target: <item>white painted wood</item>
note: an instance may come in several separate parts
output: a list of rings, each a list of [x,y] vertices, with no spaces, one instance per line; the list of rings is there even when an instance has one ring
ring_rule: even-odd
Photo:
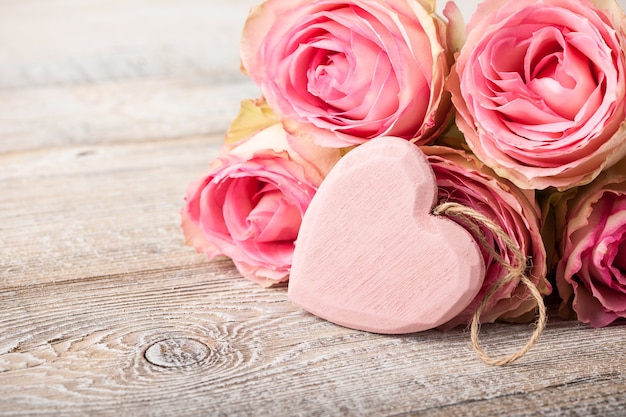
[[[112,80],[164,78],[182,77],[199,80],[209,80],[214,83],[232,79],[239,72],[239,36],[250,7],[258,2],[254,0],[183,0],[179,1],[165,0],[2,0],[0,4],[0,88],[87,84]]]
[[[69,283],[0,288],[0,416],[21,415],[108,416],[213,415],[244,416],[256,415],[293,416],[335,415],[360,416],[430,415],[507,416],[553,415],[621,415],[625,400],[626,338],[621,326],[597,330],[573,323],[552,321],[537,348],[511,368],[487,367],[474,356],[465,331],[431,331],[405,336],[384,336],[342,328],[303,312],[288,302],[284,288],[267,290],[239,277],[229,262],[204,262],[183,266],[173,260],[168,267],[100,277],[89,277]],[[529,328],[522,325],[483,325],[483,338],[493,352],[507,352]],[[157,361],[152,355],[155,343],[166,347]],[[167,366],[178,361],[182,366]]]
[[[117,143],[127,141],[142,141],[148,138],[158,140],[196,135],[217,134],[222,135],[238,112],[241,100],[248,97],[255,98],[260,94],[256,86],[248,79],[241,77],[240,81],[222,84],[204,83],[184,79],[140,80],[101,83],[79,86],[0,90],[0,152],[34,149],[47,146],[82,145],[88,146],[100,143]]]
[[[626,408],[626,334],[620,325],[597,330],[551,317],[547,330],[531,352],[510,368],[484,366],[471,351],[468,332],[460,329],[401,336],[385,336],[345,329],[307,314],[289,302],[285,288],[263,289],[240,277],[229,261],[209,261],[183,245],[177,217],[186,184],[197,176],[215,155],[237,102],[252,91],[238,71],[235,38],[249,1],[176,0],[0,0],[0,416],[252,416],[335,416],[472,415],[476,416],[585,415],[621,416]],[[527,325],[484,325],[480,337],[487,351],[497,357],[518,349],[531,331]],[[212,55],[203,53],[217,43]]]
[[[197,262],[199,255],[184,246],[182,234],[179,229],[179,210],[183,207],[186,185],[205,170],[221,144],[221,136],[196,137],[112,145],[69,146],[33,151],[0,154],[0,286],[7,287],[76,280],[86,277],[128,273],[149,269],[162,268],[182,260],[184,264]]]

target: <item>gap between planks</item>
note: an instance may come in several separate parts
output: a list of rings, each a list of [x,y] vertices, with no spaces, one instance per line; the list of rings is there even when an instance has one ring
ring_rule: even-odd
[[[135,143],[66,147],[0,155],[0,245],[3,249],[0,255],[0,285],[4,287],[27,286],[102,275],[121,274],[176,265],[184,265],[207,259],[185,245],[179,226],[179,211],[183,205],[186,186],[208,168],[209,162],[216,156],[222,141],[222,135],[215,135]]]
[[[144,80],[105,83],[83,86],[50,87],[19,90],[0,90],[0,153],[14,152],[70,145],[75,146],[166,139],[196,135],[222,134],[238,112],[241,99],[258,97],[260,93],[252,81],[242,76],[236,82],[217,84],[180,79]]]
[[[177,269],[146,271],[130,276],[111,276],[105,286],[102,281],[79,281],[41,288],[35,293],[26,287],[2,294],[0,349],[0,415],[10,415],[9,410],[19,410],[24,414],[43,413],[71,415],[90,414],[112,415],[121,403],[127,415],[165,415],[169,412],[184,416],[204,414],[289,416],[297,409],[305,415],[330,415],[342,406],[348,415],[408,415],[415,414],[500,416],[504,406],[508,415],[528,415],[569,410],[598,411],[610,416],[615,405],[623,404],[625,353],[624,337],[619,327],[596,330],[568,322],[552,321],[541,343],[520,363],[504,369],[486,366],[473,355],[467,333],[460,329],[444,332],[434,330],[413,335],[385,336],[342,328],[303,312],[289,303],[284,288],[266,290],[240,277],[227,260]],[[499,324],[483,326],[491,348],[507,349],[528,326]]]

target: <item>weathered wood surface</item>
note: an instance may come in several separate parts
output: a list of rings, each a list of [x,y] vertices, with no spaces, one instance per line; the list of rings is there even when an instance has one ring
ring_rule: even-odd
[[[478,416],[581,415],[620,416],[626,408],[626,330],[618,326],[598,330],[552,318],[545,333],[530,354],[509,368],[494,368],[481,363],[472,351],[467,330],[433,331],[400,337],[376,335],[335,326],[299,310],[288,301],[285,288],[265,290],[241,278],[229,261],[210,261],[184,246],[177,219],[186,184],[200,173],[215,154],[240,98],[256,95],[256,88],[238,72],[237,45],[240,27],[253,0],[166,0],[152,1],[0,0],[0,416],[115,416],[204,415],[331,416],[474,415]],[[483,326],[482,340],[488,352],[501,355],[524,343],[529,326],[499,324]]]

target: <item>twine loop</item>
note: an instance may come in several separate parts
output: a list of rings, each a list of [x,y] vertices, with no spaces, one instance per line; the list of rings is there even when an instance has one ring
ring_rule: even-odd
[[[509,365],[525,355],[535,344],[545,328],[547,321],[547,310],[542,295],[536,285],[526,276],[527,258],[516,243],[504,231],[499,225],[481,213],[471,208],[458,203],[450,202],[444,202],[433,209],[433,214],[453,216],[458,218],[471,229],[474,235],[495,260],[503,266],[507,271],[506,275],[497,281],[488,291],[479,304],[471,322],[471,335],[472,345],[477,354],[485,364],[500,366]],[[478,337],[480,329],[480,316],[494,295],[504,286],[518,280],[527,287],[531,295],[537,302],[537,317],[534,331],[524,346],[508,356],[497,359],[486,354],[480,345]],[[481,225],[486,227],[501,240],[513,256],[513,262],[507,262],[492,246],[482,234],[480,229]]]

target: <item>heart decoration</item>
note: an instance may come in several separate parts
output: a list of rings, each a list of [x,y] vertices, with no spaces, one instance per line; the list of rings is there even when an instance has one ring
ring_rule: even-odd
[[[437,195],[436,179],[426,157],[417,146],[403,139],[387,137],[374,139],[352,150],[337,163],[320,186],[304,216],[295,248],[287,295],[293,303],[324,319],[349,328],[387,334],[402,334],[426,330],[444,324],[465,309],[478,293],[484,280],[485,268],[479,247],[469,232],[450,219],[432,214]]]

